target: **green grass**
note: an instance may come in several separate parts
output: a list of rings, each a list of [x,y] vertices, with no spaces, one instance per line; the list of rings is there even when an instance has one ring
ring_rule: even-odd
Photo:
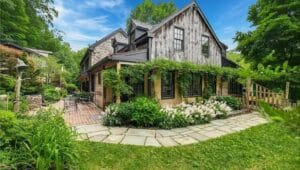
[[[279,123],[271,123],[251,128],[239,133],[229,135],[216,139],[211,140],[193,145],[189,145],[169,148],[141,147],[137,146],[121,145],[87,142],[80,142],[84,151],[81,157],[82,161],[87,169],[163,169],[300,169],[300,138],[296,136]]]

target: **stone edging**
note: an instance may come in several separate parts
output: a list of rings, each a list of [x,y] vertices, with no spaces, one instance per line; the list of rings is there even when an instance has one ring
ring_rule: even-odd
[[[74,127],[79,135],[77,140],[87,140],[97,142],[120,144],[138,145],[145,146],[157,146],[155,147],[165,146],[167,147],[172,146],[192,144],[210,139],[237,132],[260,124],[269,122],[264,118],[257,112],[251,112],[253,113],[239,115],[223,119],[214,120],[208,124],[200,125],[189,126],[184,128],[178,128],[167,130],[140,129],[124,127],[109,127],[98,124],[86,125],[82,125]]]

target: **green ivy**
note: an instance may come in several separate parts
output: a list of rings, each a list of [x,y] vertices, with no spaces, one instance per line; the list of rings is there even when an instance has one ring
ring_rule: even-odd
[[[124,80],[122,80],[119,73],[117,73],[116,69],[111,68],[111,69],[104,70],[102,73],[103,80],[104,86],[109,87],[111,88],[116,96],[121,96],[119,95],[125,94],[129,95],[133,93],[133,91],[132,87],[127,84],[126,83]]]
[[[265,67],[262,65],[258,65],[257,70],[253,70],[242,68],[238,68],[222,67],[210,65],[199,65],[186,61],[179,62],[171,60],[163,59],[157,59],[155,60],[130,66],[122,67],[119,75],[115,69],[110,69],[103,71],[104,85],[112,88],[115,94],[133,94],[133,88],[125,83],[125,77],[129,77],[134,82],[142,81],[145,75],[149,75],[150,72],[155,70],[159,74],[163,77],[169,71],[177,71],[177,82],[180,92],[182,96],[186,95],[190,80],[191,80],[191,73],[197,73],[203,76],[219,76],[226,80],[234,79],[243,84],[245,84],[247,78],[250,78],[255,81],[263,81],[278,80],[282,79],[287,80],[291,80],[294,74],[299,74],[300,70],[298,67],[290,68],[286,67],[286,64],[273,70],[269,67]],[[151,75],[151,80],[154,81],[154,75]]]

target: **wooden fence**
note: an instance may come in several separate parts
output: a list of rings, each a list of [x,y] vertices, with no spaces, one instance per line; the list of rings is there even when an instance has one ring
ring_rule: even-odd
[[[258,101],[264,101],[274,106],[280,107],[281,106],[287,106],[289,102],[288,103],[289,89],[289,82],[286,83],[286,87],[285,92],[274,92],[267,88],[252,81],[250,80],[252,79],[248,79],[246,85],[246,92],[245,99],[247,108],[249,108],[249,105],[257,105]]]

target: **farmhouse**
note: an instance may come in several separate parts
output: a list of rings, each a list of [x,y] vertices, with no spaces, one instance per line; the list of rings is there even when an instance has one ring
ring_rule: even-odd
[[[151,81],[149,75],[145,77],[143,82],[131,84],[135,93],[129,96],[123,95],[115,96],[110,87],[104,87],[101,71],[111,68],[120,69],[137,63],[141,63],[158,59],[163,58],[176,61],[189,61],[195,64],[202,65],[212,65],[220,67],[236,67],[238,66],[226,59],[226,52],[227,46],[220,41],[200,8],[196,2],[193,1],[186,6],[165,19],[158,24],[153,25],[135,20],[132,20],[128,33],[120,29],[113,32],[89,47],[89,48],[81,62],[81,74],[79,78],[81,82],[81,90],[89,92],[94,103],[103,108],[109,103],[126,101],[132,97],[139,95],[145,95],[154,97],[163,105],[174,105],[186,100],[193,101],[202,96],[207,84],[212,85],[212,92],[216,95],[241,95],[242,91],[242,86],[235,82],[229,82],[218,76],[204,76],[193,74],[191,83],[187,95],[183,96],[179,94],[178,86],[176,82],[178,73],[175,71],[170,72],[164,76],[160,76],[154,69],[150,74],[155,74],[155,80]]]

